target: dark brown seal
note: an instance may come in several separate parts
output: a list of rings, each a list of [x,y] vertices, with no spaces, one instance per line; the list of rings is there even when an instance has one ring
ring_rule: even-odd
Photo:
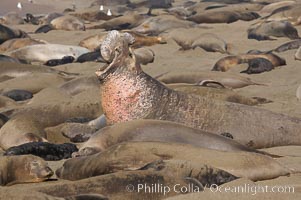
[[[136,119],[155,119],[171,121],[182,123],[188,126],[198,128],[210,132],[219,134],[226,132],[231,133],[235,140],[252,147],[265,147],[285,145],[297,145],[301,144],[300,130],[301,130],[301,120],[262,109],[232,103],[216,101],[198,96],[184,94],[168,88],[150,76],[143,72],[134,55],[129,45],[134,43],[134,38],[128,33],[121,34],[117,31],[111,31],[101,46],[101,54],[110,64],[103,69],[96,72],[100,82],[102,107],[107,120],[107,124],[114,124],[119,122],[128,121]]]

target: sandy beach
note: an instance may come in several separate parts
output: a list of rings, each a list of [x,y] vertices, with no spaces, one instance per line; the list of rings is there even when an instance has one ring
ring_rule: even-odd
[[[249,75],[238,73],[247,68],[248,64],[241,64],[223,73],[231,73],[250,78],[255,82],[265,84],[263,85],[253,85],[233,90],[236,92],[247,97],[258,97],[268,99],[271,103],[256,105],[257,107],[293,117],[301,118],[301,103],[296,96],[296,91],[301,83],[301,61],[295,60],[294,56],[296,49],[278,53],[276,54],[286,60],[286,65],[278,67],[271,71],[258,74]],[[241,179],[226,184],[238,185],[247,184],[269,185],[271,186],[278,185],[282,186],[289,185],[294,187],[294,194],[289,194],[289,198],[282,193],[278,198],[277,194],[266,193],[258,195],[228,193],[225,196],[224,193],[212,194],[212,191],[207,190],[203,193],[182,195],[174,199],[253,199],[257,198],[268,199],[277,199],[283,196],[283,199],[299,199],[301,192],[301,146],[283,146],[263,149],[270,153],[283,156],[274,160],[297,172],[291,175],[269,180],[253,182],[245,179]],[[217,52],[208,52],[200,48],[183,51],[179,50],[179,47],[175,41],[171,39],[167,39],[167,44],[157,44],[149,47],[155,54],[154,62],[143,66],[143,71],[154,77],[167,72],[176,71],[184,72],[191,71],[210,71],[218,59],[227,55]],[[274,40],[269,40],[259,41],[247,38],[247,29],[253,24],[261,19],[251,21],[237,21],[233,23],[201,24],[209,28],[202,29],[202,33],[214,33],[225,41],[230,47],[230,53],[234,55],[242,54],[254,49],[265,51],[271,50],[291,40],[285,37],[280,37]],[[75,0],[34,0],[30,3],[26,0],[1,0],[0,5],[0,16],[4,16],[8,12],[13,11],[19,13],[21,17],[28,13],[37,14],[35,15],[46,14],[52,12],[61,12],[67,8],[72,8],[72,4],[75,4],[77,9],[82,10],[86,9],[97,10],[98,8],[88,8],[93,1]],[[54,30],[47,33],[32,33],[40,26],[29,24],[9,26],[20,29],[28,33],[31,38],[43,40],[49,43],[69,45],[78,45],[81,40],[88,37],[106,31],[102,29],[88,29],[84,31],[74,31]],[[11,186],[0,186],[0,199],[22,199],[22,193],[27,193],[31,189],[40,186],[54,185],[57,183],[64,183],[70,181],[60,180],[40,183],[19,184]],[[95,71],[103,65],[103,63],[91,62],[84,63],[72,63],[53,67],[53,69],[60,70],[71,73],[79,73],[81,77],[94,75]],[[49,162],[52,169],[55,170],[63,164],[64,160],[58,162],[54,161]],[[9,85],[5,85],[5,82],[0,82],[0,89],[8,89]],[[23,4],[23,8],[20,12],[16,6],[19,1]],[[295,26],[300,36],[301,34],[301,25]],[[5,112],[8,108],[0,106],[0,112]],[[159,9],[153,11],[154,14],[164,12]],[[175,5],[183,2],[180,0],[175,0]],[[163,36],[168,35],[168,31],[161,34]],[[110,194],[102,194],[110,198]],[[50,85],[49,89],[56,86]],[[88,21],[87,26],[92,25]],[[90,96],[97,96],[97,93]],[[49,195],[57,196],[54,193]],[[57,97],[55,93],[53,99]]]

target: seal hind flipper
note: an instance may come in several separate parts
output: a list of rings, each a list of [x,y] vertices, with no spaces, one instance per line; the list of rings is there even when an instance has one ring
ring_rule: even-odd
[[[46,33],[54,29],[54,27],[52,25],[48,24],[46,25],[44,25],[38,28],[34,33]]]

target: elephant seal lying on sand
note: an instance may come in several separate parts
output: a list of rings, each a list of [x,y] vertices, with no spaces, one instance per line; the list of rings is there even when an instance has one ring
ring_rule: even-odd
[[[7,185],[11,185],[19,183],[37,182],[41,182],[49,178],[53,175],[53,171],[49,168],[46,162],[42,159],[38,157],[30,155],[26,155],[24,156],[8,156],[0,157],[0,186]]]

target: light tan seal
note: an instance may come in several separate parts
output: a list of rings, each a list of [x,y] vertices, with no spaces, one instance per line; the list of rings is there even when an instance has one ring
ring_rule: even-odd
[[[7,51],[7,52],[11,51],[27,46],[38,44],[45,44],[48,42],[41,40],[29,38],[17,38],[15,39],[11,39],[5,42],[0,45],[0,53],[1,51],[3,52]]]
[[[80,30],[84,31],[85,30],[85,26],[84,22],[73,16],[69,16],[68,15],[64,16],[58,17],[54,19],[49,23],[55,28],[53,29],[60,30],[68,30],[66,31]]]
[[[235,141],[225,137],[184,126],[184,125],[166,121],[156,120],[134,120],[126,122],[120,123],[104,128],[93,134],[89,140],[83,144],[78,153],[75,153],[71,156],[86,156],[100,152],[118,143],[133,141],[152,141],[172,143],[190,144],[194,146],[199,147],[224,151],[239,151],[258,152],[240,144]]]
[[[65,56],[74,56],[72,57],[77,58],[82,54],[90,52],[89,50],[83,47],[72,45],[50,44],[38,44],[34,45],[28,46],[6,53],[9,55],[20,60],[24,60],[28,62],[42,62],[44,63],[49,60],[54,59],[61,59]]]
[[[20,156],[8,156],[0,157],[0,184],[1,186],[6,185],[11,185],[20,183],[24,183],[35,182],[35,183],[44,181],[51,177],[53,175],[53,171],[49,168],[47,163],[41,158],[35,156],[29,155]]]

